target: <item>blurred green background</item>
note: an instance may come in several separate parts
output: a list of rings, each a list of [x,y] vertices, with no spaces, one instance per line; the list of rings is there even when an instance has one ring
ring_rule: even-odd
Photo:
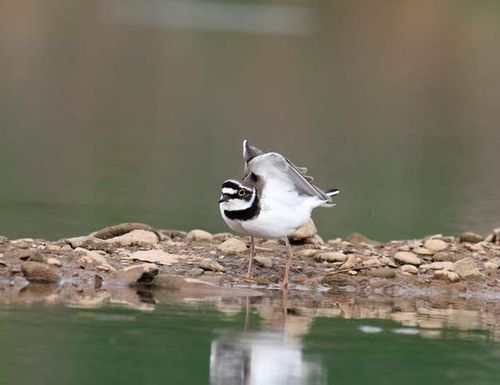
[[[465,229],[485,233],[500,224],[500,45],[500,2],[488,0],[354,1],[319,0],[259,1],[188,0],[182,1],[86,0],[0,1],[0,233],[12,237],[60,237],[83,234],[105,225],[126,221],[145,222],[161,228],[203,228],[213,232],[226,231],[218,210],[219,187],[223,180],[242,175],[241,142],[245,137],[262,149],[280,151],[299,165],[307,166],[319,186],[341,188],[335,210],[317,209],[315,216],[321,235],[330,238],[358,231],[376,239],[411,238],[433,233],[455,234]]]

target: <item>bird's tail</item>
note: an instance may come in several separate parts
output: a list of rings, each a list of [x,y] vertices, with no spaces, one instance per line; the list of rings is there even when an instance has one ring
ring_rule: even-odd
[[[338,195],[340,191],[339,189],[329,189],[324,191],[327,196],[331,198],[334,196]],[[336,205],[336,204],[330,201],[331,202],[324,202],[326,203],[321,206],[325,207],[332,207]]]

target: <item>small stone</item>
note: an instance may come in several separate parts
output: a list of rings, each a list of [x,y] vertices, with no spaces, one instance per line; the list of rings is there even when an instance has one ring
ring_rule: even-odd
[[[21,264],[21,268],[23,275],[26,279],[30,281],[49,282],[58,282],[59,278],[59,274],[57,269],[44,263],[28,261]]]
[[[356,257],[352,254],[348,256],[346,261],[339,267],[339,270],[350,270],[356,267],[357,263]]]
[[[453,283],[454,282],[458,282],[460,280],[460,276],[455,272],[449,271],[447,273],[447,277],[449,281]]]
[[[398,249],[399,251],[403,251],[408,252],[410,251],[410,246],[408,245],[401,245],[403,246],[399,246]]]
[[[429,239],[425,241],[424,246],[425,248],[435,252],[439,252],[444,250],[448,248],[448,244],[442,240],[438,239]]]
[[[361,234],[357,232],[355,232],[346,237],[346,241],[347,241],[354,245],[368,244],[369,245],[376,246],[380,245],[380,242],[373,240],[372,240]]]
[[[372,258],[362,261],[362,266],[368,268],[377,268],[382,266],[382,264],[378,258]]]
[[[57,259],[53,257],[49,257],[46,262],[47,262],[48,265],[59,267],[62,266],[61,262]]]
[[[65,240],[71,247],[75,249],[81,247],[87,246],[90,244],[96,244],[104,242],[100,239],[94,237],[88,236],[77,236],[79,237],[74,237],[65,239]]]
[[[260,256],[256,256],[252,259],[256,262],[256,264],[263,267],[270,268],[273,266],[272,260],[269,258]]]
[[[416,266],[407,264],[408,265],[402,265],[401,268],[400,268],[403,273],[414,274],[412,275],[418,274],[418,269]]]
[[[400,251],[402,252],[398,252],[394,255],[394,259],[399,262],[405,264],[409,264],[418,266],[418,265],[422,264],[422,260],[417,256],[414,253],[410,252]]]
[[[462,278],[479,278],[483,276],[478,269],[476,264],[472,258],[467,257],[459,260],[454,263],[454,271]]]
[[[317,234],[316,234],[311,237],[304,240],[304,242],[309,244],[316,245],[322,245],[325,243],[323,239]]]
[[[155,264],[147,263],[136,265],[130,266],[125,268],[114,272],[112,276],[115,280],[121,283],[129,286],[139,284],[151,284],[158,273],[158,268]]]
[[[442,251],[440,252],[438,252],[433,255],[433,260],[436,261],[447,261],[454,262],[456,259],[455,255],[452,254],[448,252]]]
[[[499,266],[498,266],[496,262],[492,261],[486,261],[488,262],[484,262],[484,267],[486,270],[493,271],[497,270]]]
[[[142,251],[137,251],[124,258],[128,259],[135,260],[169,266],[175,263],[177,263],[179,258],[183,257],[175,254],[169,254],[162,250],[144,250]]]
[[[434,253],[428,249],[424,247],[417,247],[413,249],[413,252],[419,255],[426,256],[432,255]]]
[[[214,239],[222,242],[227,240],[228,239],[233,237],[233,234],[232,234],[228,232],[223,232],[225,233],[218,233],[213,235]]]
[[[158,236],[154,232],[146,230],[139,230],[133,230],[125,234],[107,239],[106,238],[106,242],[122,246],[141,245],[153,245],[159,242]]]
[[[301,227],[288,237],[290,241],[295,242],[302,241],[308,238],[310,238],[314,236],[317,232],[316,226],[315,225],[312,219],[310,219],[306,224]]]
[[[297,257],[303,257],[308,258],[313,257],[321,252],[321,250],[317,249],[304,249],[294,253],[294,256]]]
[[[217,262],[213,261],[209,259],[204,259],[206,260],[202,260],[199,264],[199,267],[203,269],[203,270],[207,270],[217,272],[224,272],[225,270],[224,266],[223,266]]]
[[[459,237],[459,241],[462,242],[477,243],[483,241],[483,237],[480,235],[476,233],[472,232],[463,232]]]
[[[53,244],[50,244],[45,247],[46,250],[52,252],[57,252],[61,250],[61,246]]]
[[[442,262],[434,262],[426,265],[427,268],[433,270],[453,270],[454,268],[454,263],[449,261],[444,261]]]
[[[395,269],[387,268],[377,268],[379,269],[368,270],[366,273],[367,275],[376,277],[385,278],[395,278],[397,273],[393,270]]]
[[[221,244],[218,247],[219,250],[225,254],[234,254],[243,252],[247,251],[247,245],[242,241],[236,238],[232,238],[225,241]]]
[[[316,255],[315,259],[319,261],[334,262],[344,262],[347,260],[347,256],[342,252],[324,252],[317,255]]]
[[[213,240],[214,236],[210,233],[206,231],[198,229],[193,229],[195,230],[191,230],[186,236],[187,241],[194,241],[199,242],[203,241],[204,242],[209,242]]]
[[[99,266],[103,266],[111,270],[115,270],[107,261],[105,257],[99,253],[95,251],[93,251],[78,247],[74,250],[77,254],[84,255],[80,258],[79,258],[77,262],[80,266],[80,267],[85,269],[92,268],[96,268]]]

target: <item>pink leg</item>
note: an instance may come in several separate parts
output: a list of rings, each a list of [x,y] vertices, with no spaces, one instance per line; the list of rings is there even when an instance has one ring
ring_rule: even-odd
[[[288,286],[288,281],[289,273],[291,262],[292,254],[291,247],[289,242],[288,237],[284,237],[285,241],[287,257],[286,256],[286,261],[285,270],[282,283],[282,286],[285,290]]]
[[[252,274],[251,275],[253,259],[255,255],[254,237],[250,237],[250,256],[248,265],[248,269],[246,277],[249,278],[251,278]]]

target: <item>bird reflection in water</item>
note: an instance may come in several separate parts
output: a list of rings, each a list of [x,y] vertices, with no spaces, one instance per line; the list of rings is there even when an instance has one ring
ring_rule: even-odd
[[[294,316],[287,313],[287,292],[283,290],[283,304],[282,315],[278,321],[277,330],[265,331],[247,331],[249,324],[249,308],[248,304],[244,332],[230,333],[224,333],[212,342],[210,358],[210,385],[321,385],[326,384],[326,373],[318,358],[304,356],[300,337],[292,333],[287,332],[287,324],[293,321]]]

